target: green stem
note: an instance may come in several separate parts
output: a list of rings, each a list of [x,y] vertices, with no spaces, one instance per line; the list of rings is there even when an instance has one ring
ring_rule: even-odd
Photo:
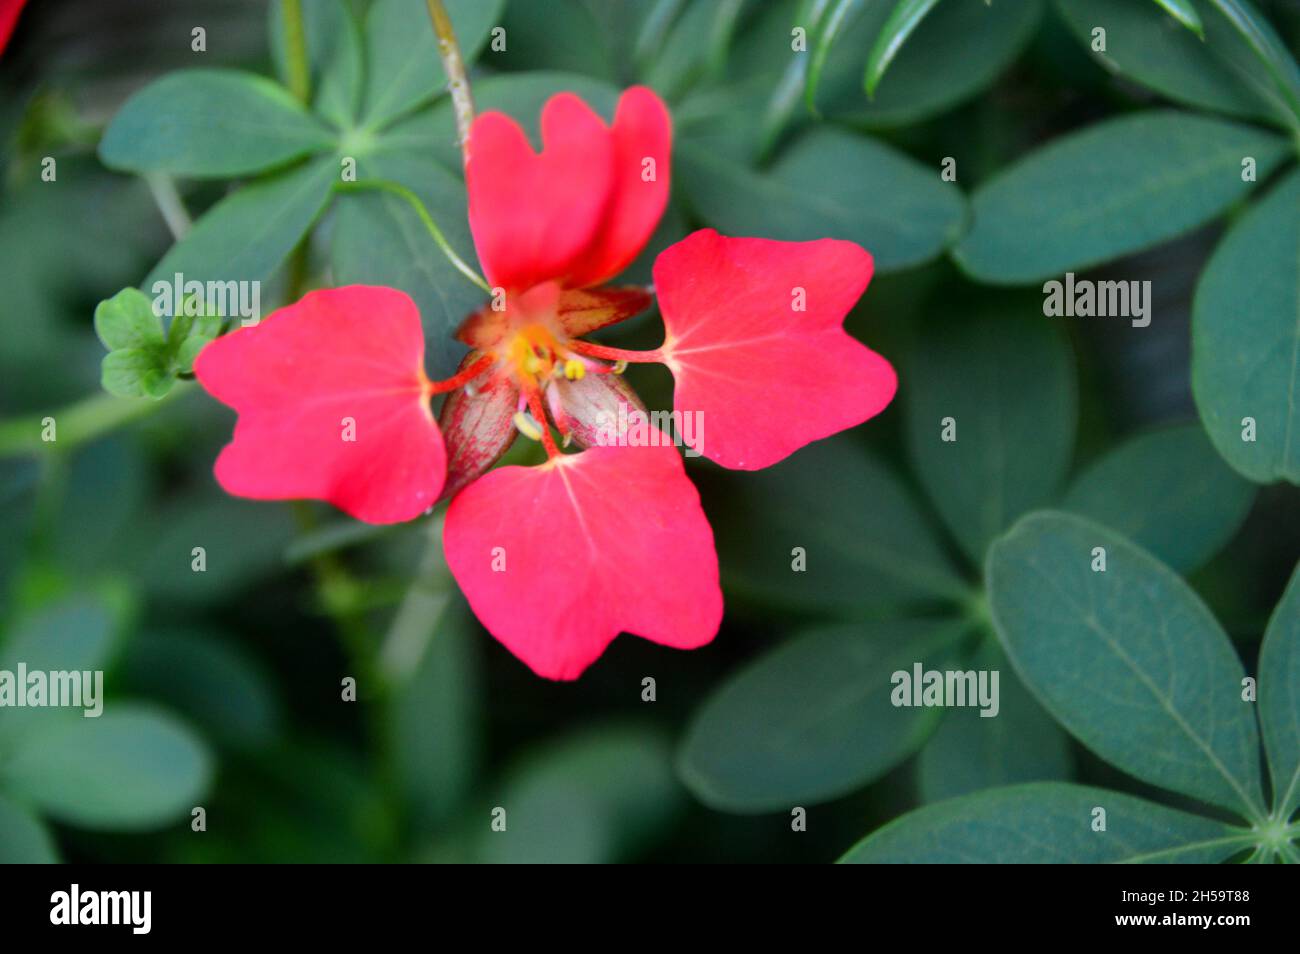
[[[145,398],[122,398],[106,394],[97,394],[53,411],[0,421],[0,458],[25,455],[40,456],[47,453],[68,452],[86,442],[104,435],[124,425],[151,415],[178,396],[189,392],[193,386],[187,382],[177,382],[170,392],[158,401]],[[54,441],[44,440],[47,417],[54,421]]]
[[[171,176],[157,172],[146,174],[144,177],[157,206],[175,241],[179,241],[187,235],[193,223]]]
[[[281,0],[281,7],[287,42],[285,51],[289,90],[302,105],[308,105],[310,98],[310,73],[301,0]]]
[[[429,526],[429,541],[415,575],[384,637],[379,656],[379,668],[390,685],[401,685],[411,677],[423,658],[437,621],[450,602],[453,586],[443,553],[442,538],[445,515],[444,511],[436,514]]]
[[[357,704],[362,706],[361,718],[368,746],[373,753],[382,786],[393,800],[397,799],[396,776],[391,727],[388,721],[390,688],[377,662],[374,639],[365,618],[365,609],[360,599],[365,586],[356,580],[336,553],[322,551],[309,560],[321,612],[331,620],[358,690]],[[307,501],[295,500],[290,505],[300,531],[306,534],[314,532],[317,526],[316,515]]]
[[[462,156],[468,162],[468,145],[470,129],[474,118],[474,105],[461,53],[452,22],[441,0],[427,0],[427,6],[437,40],[440,59],[448,81],[448,88],[453,104]]]
[[[484,278],[480,275],[457,254],[435,222],[422,201],[414,192],[398,183],[380,179],[369,179],[350,182],[340,182],[335,184],[335,190],[348,192],[357,191],[379,191],[388,193],[404,200],[415,212],[436,244],[451,264],[479,288],[490,293],[491,289]]]

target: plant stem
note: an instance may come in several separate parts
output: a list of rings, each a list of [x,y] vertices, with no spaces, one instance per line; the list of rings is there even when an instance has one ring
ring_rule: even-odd
[[[457,126],[459,142],[464,160],[468,162],[469,134],[474,118],[474,105],[459,46],[451,20],[441,0],[427,0],[427,5],[438,44],[439,54],[448,83],[448,88],[452,99]]]
[[[445,516],[444,510],[436,514],[429,524],[429,541],[415,575],[384,636],[379,656],[379,668],[389,686],[400,686],[410,678],[421,662],[437,623],[451,600],[452,584],[443,554],[442,539]]]
[[[192,222],[171,176],[161,173],[148,173],[144,177],[156,204],[175,241],[183,239],[190,229]]]
[[[53,411],[0,421],[0,457],[27,455],[39,456],[46,453],[67,452],[90,440],[100,437],[119,427],[152,414],[178,396],[189,392],[193,386],[187,382],[178,382],[167,395],[157,400],[142,398],[122,398],[104,393],[94,395]],[[47,417],[54,420],[56,440],[48,442],[42,438]]]
[[[398,183],[380,179],[370,179],[351,182],[338,182],[334,188],[339,191],[382,191],[393,195],[406,201],[416,213],[434,241],[451,264],[479,288],[490,293],[491,289],[484,278],[480,275],[457,254],[435,222],[422,201],[414,192]]]
[[[301,0],[281,0],[281,7],[287,42],[285,53],[290,93],[303,105],[308,105],[310,98],[310,70],[307,51]]]

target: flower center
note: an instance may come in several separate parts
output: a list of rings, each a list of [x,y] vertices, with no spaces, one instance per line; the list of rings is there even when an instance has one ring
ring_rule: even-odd
[[[500,356],[511,369],[521,388],[526,391],[543,389],[551,379],[562,375],[570,380],[579,380],[586,374],[588,362],[574,354],[544,323],[530,323],[514,331],[507,339]]]

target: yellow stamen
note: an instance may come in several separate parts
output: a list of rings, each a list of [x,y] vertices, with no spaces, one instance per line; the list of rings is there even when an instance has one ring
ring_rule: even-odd
[[[573,381],[582,380],[585,375],[585,365],[581,362],[575,359],[567,359],[564,364],[564,374],[567,379]]]
[[[520,411],[515,413],[512,418],[514,425],[519,431],[527,437],[535,441],[540,441],[542,438],[541,430],[531,417],[524,412]]]

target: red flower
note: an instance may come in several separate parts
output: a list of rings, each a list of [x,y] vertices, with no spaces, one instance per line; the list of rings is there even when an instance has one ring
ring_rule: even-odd
[[[645,245],[667,203],[671,132],[667,110],[650,90],[634,87],[623,94],[611,127],[570,93],[552,97],[542,112],[542,151],[534,152],[521,128],[504,114],[485,113],[471,126],[466,167],[470,225],[495,300],[467,319],[456,336],[472,349],[453,379],[432,383],[423,376],[418,314],[400,291],[359,287],[321,291],[207,347],[194,368],[207,390],[241,412],[234,439],[217,462],[217,479],[232,493],[260,497],[316,496],[371,522],[409,519],[441,497],[452,496],[443,537],[447,563],[481,622],[540,676],[574,679],[624,630],[681,649],[709,643],[721,622],[722,604],[712,532],[679,457],[620,374],[627,362],[662,361],[675,376],[677,425],[694,450],[729,468],[757,469],[777,462],[807,443],[863,422],[889,404],[897,384],[891,365],[842,331],[842,322],[872,277],[872,257],[854,243],[832,240],[792,243],[697,232],[660,254],[653,275],[667,334],[661,349],[633,353],[592,343],[584,336],[643,311],[652,301],[651,289],[600,285],[626,267]],[[545,445],[548,461],[539,467],[508,466],[485,475],[521,431]],[[444,391],[440,438],[428,415],[428,398]],[[340,419],[356,423],[352,444],[341,446]],[[551,427],[569,444],[590,449],[565,454]]]

